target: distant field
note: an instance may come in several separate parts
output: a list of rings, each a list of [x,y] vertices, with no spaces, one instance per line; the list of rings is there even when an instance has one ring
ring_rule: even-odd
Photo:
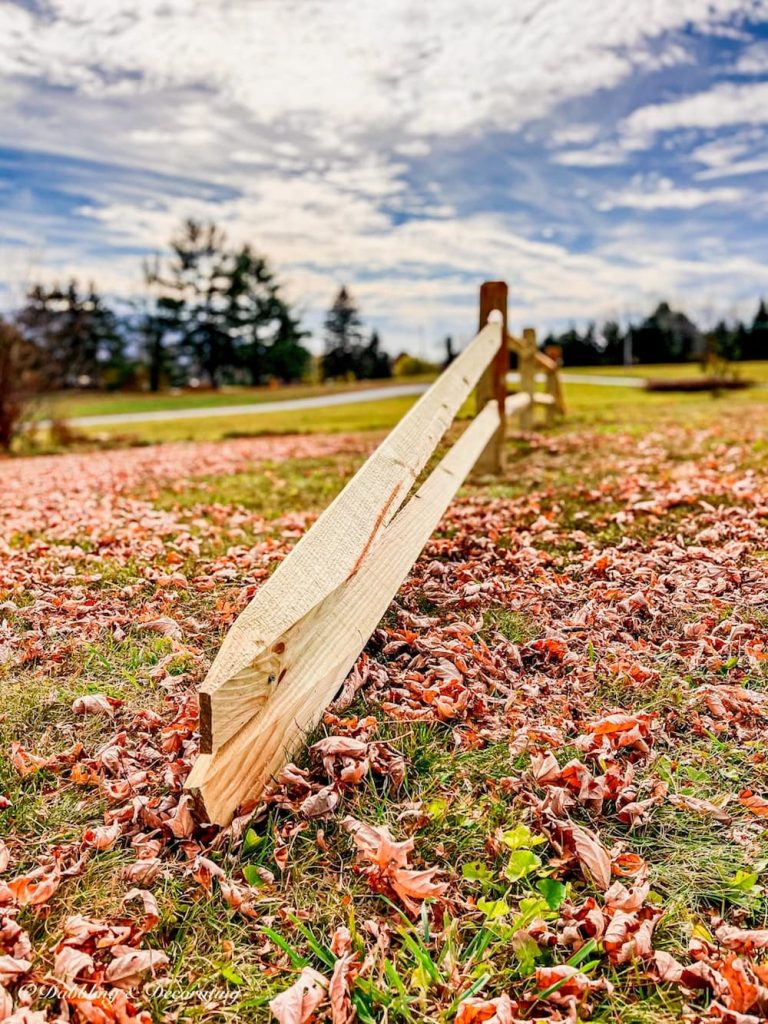
[[[53,396],[41,404],[40,419],[49,417],[67,419],[84,416],[160,411],[195,408],[218,408],[230,405],[255,404],[284,400],[342,393],[430,380],[429,376],[414,377],[347,383],[310,384],[285,385],[277,388],[261,387],[224,387],[215,392],[206,390],[188,390],[178,393],[167,391],[156,394],[144,393],[95,393],[83,392]]]
[[[293,433],[330,433],[390,430],[414,403],[418,395],[371,402],[323,408],[222,417],[84,428],[77,432],[90,437],[122,437],[134,439],[140,443],[168,441],[216,440],[237,435],[254,436]],[[705,425],[717,416],[740,415],[752,405],[765,403],[765,393],[757,389],[732,393],[714,398],[708,393],[665,394],[590,384],[566,384],[564,388],[567,413],[562,429],[572,429],[575,425],[596,426],[610,430],[645,430],[662,414],[673,412],[681,419]],[[470,402],[463,411],[470,415]]]
[[[213,416],[194,419],[76,428],[77,435],[90,439],[114,439],[126,444],[171,441],[218,440],[238,435],[255,436],[295,433],[315,434],[390,430],[416,401],[418,396],[402,397],[321,408]],[[579,425],[630,431],[645,429],[660,415],[671,412],[693,424],[705,424],[714,418],[741,414],[752,405],[765,403],[765,391],[757,388],[713,398],[709,393],[675,394],[651,393],[619,386],[568,383],[563,386],[568,410],[563,429]],[[389,382],[375,382],[371,384],[307,385],[271,389],[226,389],[219,393],[188,393],[181,395],[76,395],[60,399],[59,409],[69,417],[131,412],[208,407],[218,409],[229,404],[238,405],[367,389]],[[701,372],[696,365],[666,365],[628,367],[566,368],[569,375],[659,377],[694,377]],[[768,384],[768,362],[740,363],[741,375]],[[43,450],[53,450],[46,438],[39,437]],[[409,384],[426,378],[407,379]],[[41,414],[50,415],[50,407]],[[470,402],[465,411],[470,414]]]
[[[405,413],[415,401],[417,396],[395,398],[378,401],[315,409],[292,410],[286,413],[268,412],[245,416],[241,415],[161,422],[138,423],[78,429],[77,433],[92,437],[129,437],[141,442],[218,440],[226,437],[297,433],[337,433],[390,429]]]
[[[683,364],[647,364],[628,367],[618,366],[583,367],[563,367],[568,374],[576,374],[610,376],[630,376],[644,378],[693,378],[702,376],[702,371],[698,363],[685,363]],[[742,378],[762,382],[768,382],[768,360],[759,361],[741,362],[732,364],[732,369]]]

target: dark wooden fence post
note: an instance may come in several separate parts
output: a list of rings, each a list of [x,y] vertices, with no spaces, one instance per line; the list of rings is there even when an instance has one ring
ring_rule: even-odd
[[[504,442],[506,425],[505,404],[507,393],[507,376],[509,369],[509,359],[507,325],[508,287],[503,280],[483,283],[480,290],[479,331],[485,327],[491,314],[495,312],[501,316],[501,344],[493,360],[479,381],[476,390],[476,412],[480,412],[487,403],[495,399],[498,403],[500,418],[500,426],[476,464],[477,471],[481,473],[501,473],[504,463]]]

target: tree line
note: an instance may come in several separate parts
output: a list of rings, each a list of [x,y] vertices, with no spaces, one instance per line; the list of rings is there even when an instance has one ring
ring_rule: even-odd
[[[145,388],[155,392],[166,386],[201,385],[216,389],[224,384],[260,385],[272,380],[287,383],[306,378],[313,357],[303,341],[309,337],[295,308],[288,302],[267,258],[248,245],[232,246],[216,224],[187,220],[171,241],[169,253],[143,264],[144,294],[119,312],[92,286],[81,288],[75,280],[63,286],[32,285],[21,308],[4,323],[0,339],[7,356],[30,381],[34,377],[40,390],[51,391],[81,387],[117,389]],[[324,349],[318,368],[321,379],[363,379],[391,376],[391,363],[377,331],[365,330],[359,310],[347,289],[342,286],[324,322]]]
[[[563,365],[570,366],[625,365],[703,361],[713,356],[730,361],[768,359],[768,309],[761,299],[753,319],[745,323],[740,320],[730,324],[721,319],[711,330],[703,330],[684,313],[673,309],[664,301],[647,318],[623,328],[615,321],[604,322],[599,330],[594,322],[582,332],[573,327],[560,334],[550,333],[544,340],[544,345],[558,345],[562,350]]]

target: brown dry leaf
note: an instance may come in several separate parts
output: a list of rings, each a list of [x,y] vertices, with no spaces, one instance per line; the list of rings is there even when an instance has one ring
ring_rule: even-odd
[[[755,1007],[761,995],[760,988],[748,971],[748,964],[738,956],[725,960],[719,967],[720,974],[725,978],[729,988],[728,1007],[740,1013],[746,1012]]]
[[[113,848],[122,834],[122,825],[116,820],[111,826],[100,826],[93,828],[87,829],[83,835],[83,843],[88,846],[100,851],[105,851]]]
[[[25,749],[20,742],[14,741],[11,745],[11,760],[18,774],[23,777],[34,773],[46,767],[48,762],[46,758],[40,757],[32,754]]]
[[[667,951],[659,950],[654,951],[654,961],[657,975],[659,980],[666,983],[679,983],[683,972],[683,965],[670,954]]]
[[[113,716],[115,707],[120,705],[124,702],[106,696],[101,694],[83,696],[76,698],[72,705],[72,711],[76,714],[88,714]]]
[[[309,752],[323,758],[336,756],[362,758],[367,754],[368,743],[350,736],[329,736],[312,745]]]
[[[438,867],[420,870],[396,868],[391,877],[391,884],[406,906],[413,912],[417,911],[420,902],[428,898],[436,898],[442,895],[448,887],[447,883],[434,881],[435,876],[439,871]]]
[[[7,886],[19,906],[36,906],[46,903],[57,890],[61,882],[61,874],[57,868],[50,869],[40,868],[28,874],[18,877],[8,882]]]
[[[162,869],[162,861],[154,857],[142,858],[132,864],[124,866],[121,872],[121,877],[131,884],[138,886],[144,886],[151,885],[158,877]]]
[[[567,964],[547,967],[537,967],[535,973],[535,982],[538,990],[545,990],[556,984],[560,985],[555,991],[544,997],[553,1003],[567,1005],[581,999],[586,993],[603,990],[610,994],[613,988],[612,984],[604,977],[592,978],[584,974],[576,967]]]
[[[189,794],[185,794],[181,798],[173,815],[162,823],[167,827],[176,838],[181,839],[187,838],[193,834],[194,830],[194,821],[190,809],[192,799]]]
[[[501,996],[490,1000],[474,997],[467,998],[460,1003],[455,1019],[455,1024],[518,1024],[518,1019],[514,1014],[518,1004],[512,1002],[507,993]]]
[[[758,817],[768,817],[768,800],[754,794],[752,790],[748,789],[744,789],[739,793],[738,798],[740,803]]]
[[[11,994],[5,986],[0,983],[0,1022],[5,1021],[10,1017],[13,1011],[13,1000]]]
[[[339,793],[334,789],[333,785],[328,785],[317,792],[309,795],[300,804],[298,810],[303,817],[310,819],[326,817],[332,813],[338,804],[340,799]]]
[[[138,628],[151,631],[176,640],[181,640],[183,636],[183,632],[180,625],[173,618],[166,616],[162,616],[155,619],[145,621],[138,623]]]
[[[342,825],[350,832],[358,849],[363,856],[384,870],[400,867],[405,868],[408,862],[408,855],[414,848],[413,839],[396,842],[387,828],[383,826],[371,826],[349,816],[342,821]]]
[[[352,983],[359,965],[355,954],[347,952],[337,958],[328,989],[328,995],[330,1002],[332,1024],[349,1024],[356,1019],[356,1012],[351,1000],[350,993]]]
[[[682,794],[673,794],[668,797],[668,801],[675,806],[689,810],[706,817],[711,817],[718,821],[728,824],[731,820],[731,815],[721,807],[707,800],[694,797]]]
[[[156,926],[160,919],[160,914],[156,898],[152,893],[144,889],[133,888],[124,895],[123,900],[124,904],[136,899],[141,899],[144,913],[144,917],[141,926],[141,931],[145,932],[150,930]]]
[[[591,878],[597,888],[604,892],[611,884],[611,860],[608,851],[595,834],[586,829],[573,824],[570,829],[574,850],[580,862]]]
[[[768,948],[768,929],[745,929],[733,926],[722,924],[715,931],[715,936],[718,942],[729,949],[742,953],[750,954],[753,950]]]
[[[0,982],[4,985],[13,984],[29,971],[31,967],[31,961],[26,959],[3,954],[5,955],[0,955]]]
[[[316,1010],[327,997],[328,980],[321,974],[310,967],[305,967],[294,984],[270,1001],[269,1008],[278,1024],[308,1024]]]
[[[66,982],[71,982],[84,971],[92,971],[94,964],[93,957],[84,951],[70,946],[63,946],[56,954],[54,962],[53,973],[56,977]]]
[[[105,980],[116,987],[128,989],[141,983],[145,975],[150,971],[154,977],[157,971],[161,971],[168,966],[169,960],[166,954],[158,950],[144,949],[132,949],[115,957],[106,969]]]

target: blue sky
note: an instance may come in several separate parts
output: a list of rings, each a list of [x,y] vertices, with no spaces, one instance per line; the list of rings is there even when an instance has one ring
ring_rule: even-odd
[[[310,327],[317,328],[338,284],[346,283],[390,348],[434,354],[446,332],[464,339],[474,331],[477,285],[487,277],[509,281],[511,325],[546,329],[610,316],[626,320],[665,297],[704,319],[752,314],[759,296],[768,294],[768,0],[429,0],[7,0],[0,0],[0,309],[13,306],[31,280],[91,279],[112,296],[130,297],[141,291],[141,261],[161,249],[183,217],[215,218],[235,241],[248,240],[268,255]]]

